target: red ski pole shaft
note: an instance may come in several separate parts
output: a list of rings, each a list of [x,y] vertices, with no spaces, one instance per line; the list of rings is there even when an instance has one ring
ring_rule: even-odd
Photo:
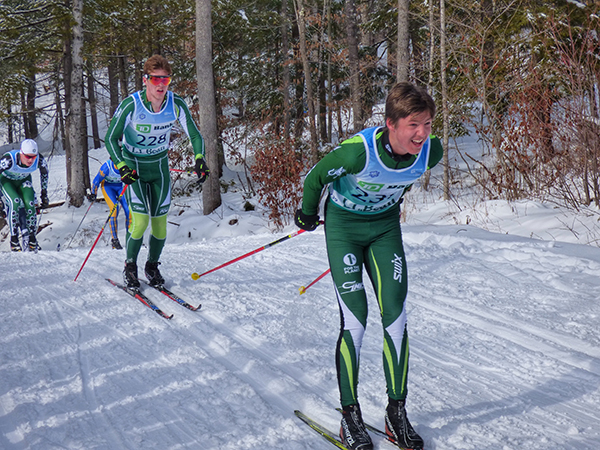
[[[300,295],[304,294],[308,288],[309,288],[319,281],[320,280],[329,273],[330,273],[331,269],[329,268],[323,273],[305,287],[306,286],[301,286],[299,289],[299,291]]]
[[[83,268],[87,262],[92,252],[100,238],[113,213],[117,207],[128,186],[126,183],[123,189],[114,204],[111,210],[107,219],[101,229],[98,235],[86,257],[74,280],[76,281],[81,272]]]
[[[197,280],[201,277],[205,275],[220,269],[243,259],[254,254],[271,247],[279,243],[283,242],[300,234],[306,231],[306,230],[301,229],[297,231],[281,238],[236,258],[201,274],[195,273],[191,275],[192,279]]]

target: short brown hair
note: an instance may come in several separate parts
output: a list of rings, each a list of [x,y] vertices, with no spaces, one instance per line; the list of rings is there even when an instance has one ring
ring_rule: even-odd
[[[170,75],[172,75],[172,70],[169,62],[162,55],[156,54],[146,60],[143,70],[145,75],[147,75],[154,71],[159,70],[164,70]]]
[[[392,87],[387,97],[385,107],[385,118],[391,120],[394,124],[400,119],[405,118],[411,115],[429,111],[433,120],[436,112],[436,107],[433,99],[424,88],[412,84],[407,82],[399,82]]]

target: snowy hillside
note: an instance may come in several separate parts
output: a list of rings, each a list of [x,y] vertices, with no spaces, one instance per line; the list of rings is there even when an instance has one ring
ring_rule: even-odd
[[[333,447],[295,418],[293,411],[299,408],[336,432],[339,426],[337,383],[333,355],[340,320],[329,275],[299,296],[299,290],[327,269],[323,230],[305,233],[193,281],[190,274],[201,273],[295,231],[294,225],[274,234],[259,211],[244,212],[241,194],[231,191],[224,195],[224,206],[211,216],[202,216],[200,195],[176,199],[169,218],[169,236],[160,267],[170,288],[195,304],[202,303],[201,311],[192,312],[154,291],[147,294],[164,310],[175,315],[170,322],[110,285],[104,278],[120,279],[125,253],[108,247],[108,228],[77,280],[73,281],[109,212],[104,203],[94,204],[74,240],[67,247],[88,206],[53,208],[43,215],[40,224],[51,223],[38,235],[42,250],[37,254],[8,252],[7,242],[0,243],[0,322],[0,449],[199,449],[323,450]],[[409,332],[411,340],[408,410],[412,423],[425,440],[427,450],[595,449],[600,448],[600,301],[600,248],[580,243],[592,242],[597,221],[528,202],[508,206],[493,202],[472,210],[457,211],[434,195],[414,192],[404,205],[410,216],[403,229],[409,272]],[[382,331],[374,295],[369,288],[371,313],[362,351],[359,394],[365,420],[381,428],[386,400],[382,360]],[[64,162],[55,156],[51,168],[50,201],[64,199]],[[374,436],[376,449],[394,449],[392,445]],[[99,151],[95,156],[99,166],[105,156]]]

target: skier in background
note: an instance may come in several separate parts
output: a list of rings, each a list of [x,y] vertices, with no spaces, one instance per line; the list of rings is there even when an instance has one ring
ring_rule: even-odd
[[[360,351],[367,322],[367,300],[363,283],[363,267],[371,279],[377,298],[384,330],[383,357],[388,399],[385,417],[386,433],[402,448],[423,449],[423,441],[410,424],[405,409],[409,355],[406,313],[407,273],[399,218],[401,198],[421,176],[440,161],[444,152],[439,139],[430,135],[436,107],[433,100],[425,90],[408,83],[398,83],[389,91],[385,108],[385,126],[369,128],[344,141],[312,168],[305,178],[302,206],[295,214],[296,226],[311,232],[319,225],[319,201],[322,190],[329,184],[329,194],[325,207],[325,234],[329,263],[341,316],[341,328],[336,350],[336,364],[342,411],[340,438],[349,449],[370,450],[373,444],[364,424],[358,400],[358,380]]]
[[[10,244],[11,250],[17,252],[23,250],[19,241],[19,209],[24,207],[25,215],[25,223],[29,238],[25,249],[36,252],[39,248],[36,235],[37,231],[37,223],[35,199],[35,193],[33,187],[31,174],[39,169],[40,173],[41,195],[41,208],[47,208],[49,204],[47,193],[48,179],[48,166],[43,156],[39,153],[37,143],[31,139],[25,139],[21,144],[20,149],[7,152],[0,159],[0,187],[5,208],[5,213],[11,236]],[[25,230],[22,231],[25,236]]]
[[[113,210],[114,205],[123,189],[123,185],[119,171],[112,161],[109,159],[103,163],[93,181],[90,194],[88,196],[89,202],[95,202],[98,188],[101,188],[105,200],[110,210],[114,212],[110,215],[111,243],[113,249],[122,249],[118,236],[118,223],[119,205]],[[130,213],[125,196],[122,196],[119,202],[124,212],[126,223],[126,230],[129,226],[130,220]]]
[[[204,141],[184,100],[167,89],[171,81],[172,70],[168,61],[160,55],[154,55],[145,62],[143,70],[143,81],[145,89],[134,93],[121,102],[114,114],[107,131],[105,141],[107,149],[121,176],[121,180],[130,186],[126,191],[127,202],[131,213],[131,223],[126,235],[126,260],[123,274],[126,285],[133,289],[139,288],[137,261],[141,247],[144,233],[150,221],[151,227],[148,256],[144,272],[151,285],[162,285],[165,281],[158,269],[160,256],[166,240],[167,228],[167,216],[171,201],[171,183],[168,157],[171,129],[177,120],[190,139],[195,157],[195,170],[202,183],[210,173],[204,158]]]

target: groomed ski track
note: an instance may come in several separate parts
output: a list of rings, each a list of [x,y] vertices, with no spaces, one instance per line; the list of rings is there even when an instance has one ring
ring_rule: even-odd
[[[159,293],[146,290],[147,295],[174,319],[166,321],[135,300],[106,283],[106,276],[120,281],[124,253],[101,248],[95,250],[76,283],[72,281],[88,250],[79,248],[61,252],[43,250],[36,254],[2,254],[0,361],[0,448],[5,449],[317,449],[327,449],[331,446],[296,419],[294,409],[300,409],[332,430],[339,428],[337,383],[333,355],[340,320],[329,275],[300,296],[297,290],[327,269],[322,230],[299,237],[194,281],[189,274],[209,269],[277,238],[272,235],[210,239],[201,243],[166,245],[161,270],[171,287],[193,304],[203,303],[201,311],[188,311]],[[412,422],[430,450],[564,449],[593,450],[600,448],[600,338],[597,331],[600,314],[600,249],[510,237],[458,227],[403,227],[409,272],[409,331],[411,346],[408,411]],[[360,399],[365,419],[382,428],[386,397],[381,360],[382,332],[375,300],[368,286],[370,315],[361,357]],[[394,449],[392,445],[374,437],[375,448]]]

